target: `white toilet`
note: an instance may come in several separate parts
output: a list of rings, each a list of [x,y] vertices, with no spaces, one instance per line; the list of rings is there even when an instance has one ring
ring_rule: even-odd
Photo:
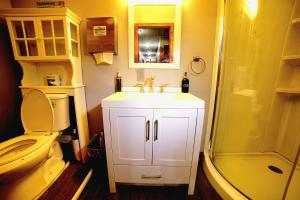
[[[0,195],[1,199],[36,199],[51,185],[62,172],[65,167],[65,163],[63,160],[63,155],[59,144],[56,140],[60,133],[70,125],[69,116],[69,105],[68,96],[64,94],[46,94],[39,90],[33,89],[24,95],[21,110],[21,118],[25,131],[24,135],[11,139],[0,144]]]

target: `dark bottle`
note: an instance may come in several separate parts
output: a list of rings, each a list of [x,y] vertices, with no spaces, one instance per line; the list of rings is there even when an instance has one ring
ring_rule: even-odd
[[[122,78],[120,72],[118,72],[116,77],[115,80],[115,92],[121,92],[122,84]]]
[[[188,93],[189,91],[189,79],[187,77],[187,72],[185,72],[182,80],[182,86],[181,84],[182,88],[182,93]]]

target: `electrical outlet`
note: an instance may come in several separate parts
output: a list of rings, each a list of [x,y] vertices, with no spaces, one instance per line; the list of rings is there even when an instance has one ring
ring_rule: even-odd
[[[136,70],[137,74],[137,82],[143,82],[144,80],[144,69],[138,69]]]

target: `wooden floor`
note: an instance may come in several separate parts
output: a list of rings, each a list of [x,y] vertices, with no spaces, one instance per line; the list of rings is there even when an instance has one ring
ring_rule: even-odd
[[[93,168],[93,175],[79,198],[81,200],[219,200],[221,199],[209,183],[202,169],[202,155],[199,162],[195,191],[195,193],[192,197],[187,195],[188,186],[153,186],[151,187],[147,186],[117,185],[117,193],[111,194],[109,191],[106,161],[105,159],[92,159],[84,166],[79,163],[71,164],[63,173],[59,178],[38,200],[71,200],[90,169]]]
[[[94,169],[94,173],[91,179],[82,193],[79,199],[82,200],[147,200],[210,200],[217,200],[221,199],[212,187],[208,181],[203,171],[202,166],[202,159],[201,157],[198,169],[195,191],[195,193],[192,197],[187,195],[187,186],[173,186],[165,187],[157,186],[159,187],[140,186],[118,185],[116,194],[110,194],[109,191],[108,181],[105,160],[99,161],[90,164]]]
[[[73,163],[68,166],[58,179],[54,183],[39,199],[40,200],[67,200],[71,200],[74,195],[78,189],[88,173],[90,168],[90,166],[83,166],[82,164],[78,163]]]

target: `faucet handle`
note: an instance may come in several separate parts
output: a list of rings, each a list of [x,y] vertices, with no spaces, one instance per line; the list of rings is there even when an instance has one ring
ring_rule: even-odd
[[[144,85],[147,85],[148,83],[153,81],[154,79],[155,81],[155,77],[153,76],[151,76],[144,79]]]
[[[133,86],[135,87],[140,87],[140,91],[138,92],[144,93],[144,84],[138,83]]]
[[[160,93],[163,93],[164,92],[164,88],[169,85],[167,84],[160,84],[159,88],[160,86]]]

